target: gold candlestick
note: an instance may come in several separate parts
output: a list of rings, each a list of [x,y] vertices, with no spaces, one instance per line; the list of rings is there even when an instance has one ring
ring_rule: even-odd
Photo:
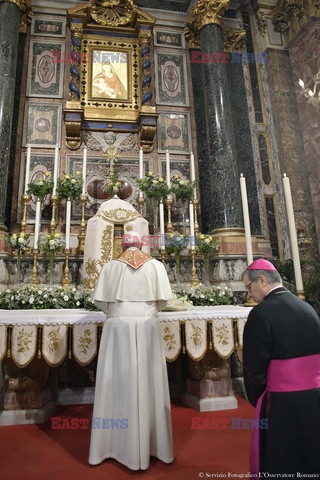
[[[167,205],[168,211],[168,216],[167,229],[167,233],[172,233],[172,227],[171,210],[173,202],[172,196],[170,195],[169,194],[166,198],[165,203]]]
[[[56,210],[59,198],[58,195],[53,195],[51,196],[52,210],[52,217],[50,223],[50,233],[53,234],[55,233],[56,227]]]
[[[36,286],[38,285],[37,270],[37,265],[38,249],[34,249],[33,252],[33,262],[32,277],[31,284],[32,286]]]
[[[199,280],[196,273],[195,259],[195,255],[196,253],[195,249],[192,249],[190,252],[191,257],[192,261],[192,266],[191,273],[192,271],[191,280],[191,286],[193,287],[197,287],[199,284]]]
[[[161,260],[164,265],[165,263],[166,252],[165,249],[161,249]]]
[[[23,204],[22,211],[21,230],[21,233],[26,233],[27,219],[27,205],[31,198],[31,196],[27,194],[23,195],[22,196],[22,200]]]
[[[87,197],[86,195],[82,195],[80,196],[81,208],[81,217],[80,228],[80,232],[78,236],[78,244],[77,253],[80,254],[84,252],[85,241],[86,233],[85,211],[85,205],[87,201]]]
[[[143,193],[140,197],[140,191],[139,194],[138,200],[139,208],[139,212],[142,217],[143,217],[143,213],[144,205],[146,201],[144,194]]]
[[[194,199],[192,200],[194,211],[194,224],[195,236],[197,236],[199,232],[198,216],[197,213],[197,207],[199,203],[200,202],[196,199]]]
[[[62,286],[66,289],[70,286],[69,271],[69,261],[70,249],[65,249],[65,264],[64,273],[64,277],[62,281]]]
[[[297,290],[296,292],[296,296],[302,300],[305,300],[305,295],[304,290]]]

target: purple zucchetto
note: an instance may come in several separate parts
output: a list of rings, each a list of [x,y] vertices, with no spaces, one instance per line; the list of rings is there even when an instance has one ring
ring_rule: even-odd
[[[247,270],[262,270],[273,271],[277,271],[277,270],[273,264],[270,261],[260,258],[251,263],[246,269]]]

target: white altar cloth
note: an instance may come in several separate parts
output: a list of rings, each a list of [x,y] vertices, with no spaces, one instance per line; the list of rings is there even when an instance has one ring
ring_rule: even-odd
[[[76,310],[58,309],[56,310],[0,310],[0,362],[6,356],[11,357],[17,366],[22,368],[29,364],[39,351],[48,364],[52,366],[59,366],[68,355],[73,356],[80,365],[87,365],[92,362],[98,351],[99,328],[104,322],[106,318],[104,312],[93,312],[80,309]],[[190,310],[174,312],[159,312],[159,318],[162,334],[162,344],[167,361],[174,361],[179,355],[181,351],[185,352],[196,361],[202,358],[212,342],[207,342],[208,335],[212,341],[213,347],[217,354],[223,358],[229,358],[236,348],[242,347],[243,328],[251,307],[232,306],[196,307]]]

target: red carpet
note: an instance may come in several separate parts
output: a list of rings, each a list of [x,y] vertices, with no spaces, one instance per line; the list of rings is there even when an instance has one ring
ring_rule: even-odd
[[[108,460],[97,466],[90,466],[87,462],[90,437],[90,427],[83,429],[51,429],[51,419],[45,425],[33,425],[0,427],[0,477],[4,480],[120,480],[140,476],[144,479],[167,480],[195,480],[199,478],[239,478],[239,474],[247,474],[249,470],[249,450],[251,430],[235,427],[231,418],[254,419],[254,410],[243,398],[238,398],[239,409],[219,412],[207,412],[201,413],[183,406],[175,400],[172,405],[175,463],[168,465],[154,458],[151,459],[150,468],[146,471],[133,472],[113,460]],[[70,419],[75,418],[90,419],[92,414],[92,405],[59,406],[54,416]],[[201,425],[206,428],[199,429],[192,428],[192,425]]]

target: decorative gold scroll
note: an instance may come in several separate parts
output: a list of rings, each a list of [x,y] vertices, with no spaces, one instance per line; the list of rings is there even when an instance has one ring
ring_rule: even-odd
[[[205,354],[207,350],[207,324],[206,320],[192,320],[185,323],[185,330],[186,348],[189,356],[194,360],[200,360]]]
[[[13,360],[18,367],[22,368],[26,366],[31,362],[34,357],[36,353],[37,339],[37,327],[34,325],[23,325],[21,326],[13,326],[12,332],[11,343],[11,355]]]
[[[164,351],[167,361],[172,362],[176,360],[180,353],[181,349],[180,327],[179,322],[160,322],[161,329],[162,347]]]
[[[215,319],[212,321],[213,343],[214,349],[220,357],[225,359],[230,357],[234,350],[235,346],[233,330],[233,324],[231,318],[224,318],[222,319]]]
[[[74,325],[73,330],[73,356],[79,364],[84,366],[91,363],[97,352],[97,324],[85,324],[83,325]]]
[[[68,335],[67,330],[68,330],[67,325],[43,325],[42,344],[42,353],[43,357],[50,366],[57,366],[61,364],[65,358],[67,353],[67,339]]]

